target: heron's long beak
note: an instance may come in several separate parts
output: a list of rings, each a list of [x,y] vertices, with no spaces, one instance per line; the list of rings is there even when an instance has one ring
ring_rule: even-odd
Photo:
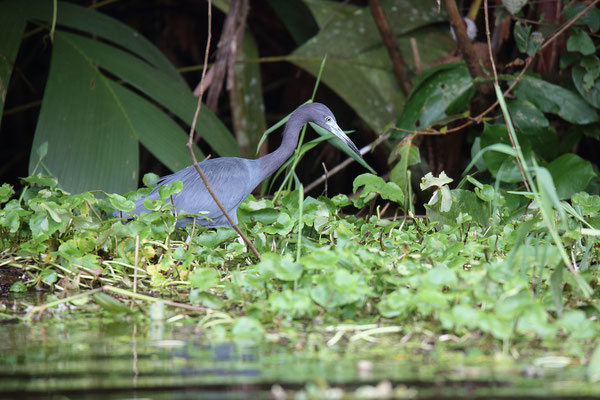
[[[361,153],[355,144],[351,140],[342,130],[335,121],[330,121],[325,124],[329,127],[329,131],[341,140],[351,149],[357,154],[362,157]]]

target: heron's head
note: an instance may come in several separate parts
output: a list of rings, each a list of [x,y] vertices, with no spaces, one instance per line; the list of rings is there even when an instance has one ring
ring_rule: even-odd
[[[338,125],[335,117],[329,108],[323,104],[319,103],[309,103],[302,106],[302,108],[305,108],[309,118],[308,119],[331,133],[337,137],[360,156],[360,152],[356,146],[346,134],[342,130]]]

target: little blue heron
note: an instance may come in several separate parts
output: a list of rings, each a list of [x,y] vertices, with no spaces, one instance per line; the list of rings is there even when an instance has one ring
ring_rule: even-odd
[[[300,129],[308,122],[312,122],[327,130],[343,141],[347,146],[360,155],[359,151],[355,145],[339,127],[333,114],[325,105],[318,103],[307,103],[296,109],[291,115],[285,126],[281,145],[275,151],[257,159],[248,159],[233,157],[224,157],[206,160],[199,163],[213,190],[237,225],[237,208],[250,193],[265,179],[275,172],[291,155],[297,146]],[[230,226],[228,221],[211,196],[194,166],[190,166],[158,180],[158,184],[147,196],[136,201],[134,210],[123,214],[123,218],[132,219],[132,215],[150,211],[142,204],[145,199],[159,199],[158,187],[180,180],[183,184],[183,189],[172,197],[175,210],[195,214],[204,211],[209,219],[196,216],[196,223],[208,227]],[[192,217],[186,217],[179,220],[175,226],[180,227],[193,221]],[[119,216],[121,211],[116,211],[112,215]]]

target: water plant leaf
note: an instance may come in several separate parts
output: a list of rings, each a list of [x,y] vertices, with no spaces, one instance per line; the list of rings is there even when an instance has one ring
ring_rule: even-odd
[[[0,204],[7,202],[14,194],[14,190],[12,186],[6,183],[3,183],[0,187]]]
[[[209,268],[197,268],[189,275],[189,280],[192,287],[204,291],[209,289],[219,284],[220,282],[220,277],[218,273],[215,269]]]
[[[264,329],[262,325],[259,321],[254,318],[250,317],[241,317],[236,320],[232,328],[232,334],[235,340],[243,343],[247,343],[251,344],[259,342],[263,339],[264,333]]]
[[[95,302],[108,312],[115,314],[130,313],[131,311],[127,305],[111,296],[105,293],[101,292],[93,295]]]
[[[596,108],[600,108],[600,59],[596,56],[590,56],[581,60],[580,64],[572,67],[571,71],[573,83],[581,96],[590,104]]]
[[[588,377],[591,382],[600,382],[600,344],[596,346],[593,352],[587,367],[587,371]]]
[[[27,291],[27,286],[21,281],[17,281],[12,284],[9,290],[10,292],[23,293]]]
[[[354,203],[356,207],[360,208],[364,206],[366,202],[370,201],[373,197],[372,195],[376,194],[380,196],[384,199],[393,201],[397,203],[402,204],[404,200],[404,194],[401,188],[395,182],[386,182],[381,178],[372,174],[366,173],[360,175],[353,180],[353,192],[356,192],[362,185],[364,187],[358,198],[354,199]]]
[[[590,30],[594,32],[600,30],[600,11],[596,8],[592,8],[575,21],[575,26],[587,26]],[[586,8],[586,5],[582,3],[577,3],[573,4],[565,5],[564,13],[568,20],[570,21],[582,11]]]

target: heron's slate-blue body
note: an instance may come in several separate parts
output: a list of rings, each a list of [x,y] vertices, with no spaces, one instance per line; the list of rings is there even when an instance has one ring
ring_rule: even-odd
[[[355,152],[361,154],[354,144],[338,126],[333,114],[325,105],[318,103],[309,103],[301,106],[293,112],[285,126],[281,146],[271,153],[257,159],[246,159],[234,157],[224,157],[206,160],[199,163],[212,188],[229,213],[233,220],[237,223],[237,208],[248,195],[265,179],[273,173],[290,157],[297,145],[300,130],[305,123],[312,122],[329,131],[339,138]],[[128,213],[123,213],[123,218],[132,219],[132,215],[150,211],[143,204],[144,199],[159,199],[158,187],[180,180],[183,184],[182,191],[172,196],[174,205],[178,212],[183,211],[194,214],[204,211],[209,212],[205,215],[213,221],[200,217],[196,217],[196,224],[213,227],[224,226],[229,226],[228,221],[214,201],[193,165],[158,180],[158,186],[147,196],[135,202],[136,208]],[[177,226],[182,226],[193,221],[191,217],[178,220]],[[119,210],[112,215],[119,216]]]

